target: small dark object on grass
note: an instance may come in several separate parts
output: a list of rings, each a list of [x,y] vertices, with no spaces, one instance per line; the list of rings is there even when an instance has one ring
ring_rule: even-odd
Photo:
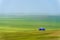
[[[39,28],[39,31],[45,31],[45,28]]]

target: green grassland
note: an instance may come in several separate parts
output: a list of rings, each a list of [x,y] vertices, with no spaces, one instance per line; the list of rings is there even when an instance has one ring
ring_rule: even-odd
[[[59,32],[60,34],[60,26],[59,22],[46,20],[37,20],[39,19],[35,20],[31,20],[28,18],[25,19],[21,18],[0,18],[0,40],[60,40],[60,36],[57,35],[60,35]],[[39,31],[38,28],[39,28],[42,27],[46,28],[46,31]]]

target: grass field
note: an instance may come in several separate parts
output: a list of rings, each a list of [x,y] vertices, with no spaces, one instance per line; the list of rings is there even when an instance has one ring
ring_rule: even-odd
[[[49,21],[51,22],[47,21],[43,21],[31,20],[27,20],[19,18],[0,18],[0,40],[60,40],[60,29],[59,31],[60,27],[59,22],[53,22]],[[38,28],[39,28],[42,27],[46,28],[46,31],[39,31]]]
[[[41,32],[43,31],[32,30],[30,29],[31,30],[27,29],[23,30],[23,29],[16,28],[12,28],[6,29],[6,27],[3,31],[3,28],[1,28],[0,33],[0,40],[60,40],[60,30],[48,30]]]

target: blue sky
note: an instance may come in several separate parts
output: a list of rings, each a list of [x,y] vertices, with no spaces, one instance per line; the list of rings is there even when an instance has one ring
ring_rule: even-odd
[[[44,14],[48,15],[46,14],[53,15],[59,15],[60,13],[60,0],[0,0],[0,13],[9,13],[7,14],[12,13],[19,13],[32,14],[32,13],[35,14],[35,13],[38,14]]]

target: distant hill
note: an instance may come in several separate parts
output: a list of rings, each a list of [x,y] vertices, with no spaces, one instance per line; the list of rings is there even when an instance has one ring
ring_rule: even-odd
[[[17,14],[13,15],[15,14],[11,15],[12,14],[8,15],[0,15],[0,18],[20,18],[25,20],[29,20],[30,22],[30,20],[39,21],[41,20],[42,21],[55,22],[60,22],[60,16],[50,15],[19,15],[21,14],[15,15]]]

